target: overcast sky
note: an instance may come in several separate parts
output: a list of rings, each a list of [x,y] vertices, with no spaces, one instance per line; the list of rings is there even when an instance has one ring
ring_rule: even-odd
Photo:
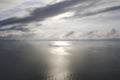
[[[0,0],[0,39],[14,39],[19,40],[30,39],[34,40],[43,39],[103,39],[116,38],[120,38],[120,0]]]

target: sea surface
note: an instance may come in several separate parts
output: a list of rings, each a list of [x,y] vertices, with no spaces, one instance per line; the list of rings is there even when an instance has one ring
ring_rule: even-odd
[[[0,80],[120,80],[120,41],[0,41]]]

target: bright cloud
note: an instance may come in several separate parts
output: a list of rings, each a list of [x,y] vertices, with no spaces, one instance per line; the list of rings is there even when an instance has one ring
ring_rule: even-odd
[[[75,15],[75,12],[67,12],[62,14],[61,14],[51,18],[53,20],[60,20],[61,19],[70,17]]]

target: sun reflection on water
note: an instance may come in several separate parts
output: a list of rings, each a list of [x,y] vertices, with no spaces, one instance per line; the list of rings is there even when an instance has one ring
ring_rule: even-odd
[[[68,42],[64,41],[56,41],[52,43],[51,46],[52,46],[50,51],[51,51],[52,54],[65,55],[69,55],[70,53],[71,52],[67,52],[70,50],[71,46],[72,45]]]
[[[69,79],[71,74],[71,73],[69,69],[70,62],[68,62],[70,61],[66,58],[70,56],[66,56],[71,54],[69,50],[73,48],[70,47],[72,46],[70,42],[62,41],[53,41],[55,42],[51,42],[49,49],[50,47],[50,53],[55,55],[50,55],[52,56],[50,60],[49,59],[51,68],[50,71],[49,76],[50,76],[52,77],[47,79],[49,80],[71,80]]]

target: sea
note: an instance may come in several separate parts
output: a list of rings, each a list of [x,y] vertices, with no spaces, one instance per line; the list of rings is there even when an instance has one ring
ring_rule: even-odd
[[[0,41],[0,80],[120,80],[120,41],[101,41],[103,40],[95,41],[91,41],[87,40],[89,41]]]

